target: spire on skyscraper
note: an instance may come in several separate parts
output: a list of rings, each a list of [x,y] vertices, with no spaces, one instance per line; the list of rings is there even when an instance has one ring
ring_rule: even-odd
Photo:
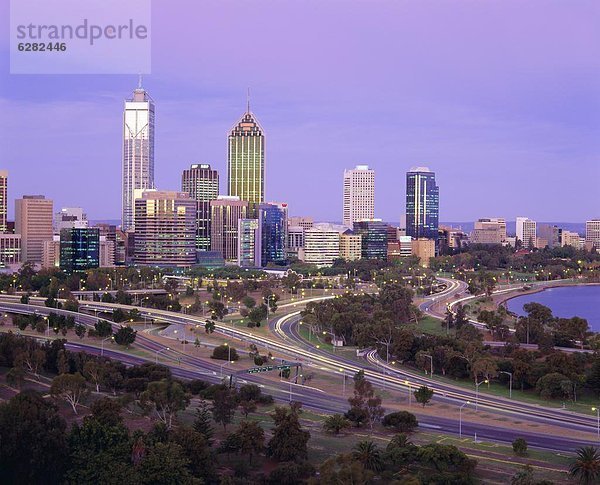
[[[247,91],[247,113],[250,113],[250,89],[248,86]]]
[[[138,89],[143,89],[142,84],[142,76],[141,72],[138,76]]]

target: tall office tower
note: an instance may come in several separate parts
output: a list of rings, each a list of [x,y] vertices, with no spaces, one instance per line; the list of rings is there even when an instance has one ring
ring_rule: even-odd
[[[266,266],[270,263],[278,265],[283,265],[287,263],[287,221],[288,207],[287,203],[270,202],[259,204],[259,220],[261,225],[262,249],[261,265]]]
[[[215,251],[220,253],[226,261],[237,261],[238,255],[238,231],[239,219],[248,219],[248,201],[242,200],[236,196],[219,196],[217,199],[210,202],[211,208],[211,251]]]
[[[54,268],[58,268],[60,264],[60,235],[56,235],[50,240],[45,240],[43,243],[42,261],[41,266],[46,269]]]
[[[86,270],[99,267],[100,255],[100,237],[98,228],[79,228],[71,227],[60,230],[60,254],[59,259],[60,269],[68,273]]]
[[[434,240],[424,238],[412,239],[412,255],[417,256],[420,260],[420,265],[424,267],[429,267],[431,258],[435,257],[436,249]]]
[[[474,229],[471,233],[471,243],[476,244],[505,244],[507,236],[506,227],[506,222],[504,218],[482,218],[474,223]]]
[[[183,171],[182,175],[181,184],[182,191],[188,193],[191,198],[195,200],[197,205],[196,214],[196,249],[200,251],[206,251],[210,250],[210,201],[215,200],[219,194],[219,180],[218,171],[211,169],[210,164],[192,164],[190,168]]]
[[[238,266],[243,267],[257,268],[261,266],[262,251],[261,248],[261,225],[259,219],[240,219],[238,222],[238,239],[237,262]]]
[[[406,183],[406,235],[416,239],[419,238],[424,238],[437,240],[438,236],[439,202],[439,188],[436,184],[435,173],[431,171],[426,167],[416,167],[407,172]]]
[[[196,204],[187,193],[172,191],[163,191],[149,190],[142,193],[142,197],[135,200],[135,219],[134,260],[137,265],[168,267],[188,267],[194,264],[196,260],[195,239],[196,230],[195,226]]]
[[[353,170],[344,170],[343,195],[343,224],[348,227],[352,228],[353,223],[359,220],[374,218],[375,178],[375,171],[370,169],[367,165],[358,165]]]
[[[600,219],[594,219],[586,221],[586,227],[585,240],[586,246],[591,244],[597,251],[600,250]]]
[[[581,248],[580,240],[580,236],[577,232],[573,232],[565,230],[562,230],[560,236],[561,246],[571,246],[577,249]]]
[[[360,259],[362,255],[362,237],[359,235],[348,229],[340,234],[340,250],[339,257],[347,261],[352,261]]]
[[[536,222],[526,217],[516,217],[516,237],[521,243],[523,248],[534,248],[536,244],[537,233],[536,228]]]
[[[314,220],[312,217],[304,216],[292,216],[288,218],[288,227],[299,227],[304,229],[308,229],[312,228],[314,224]]]
[[[107,236],[100,235],[99,240],[99,266],[103,268],[115,267],[115,241],[111,239],[107,239]]]
[[[313,224],[313,227],[304,231],[304,248],[300,252],[300,259],[308,264],[313,264],[320,267],[327,266],[331,266],[340,256],[340,235],[347,229],[343,226],[325,223]]]
[[[8,188],[8,171],[4,170],[0,170],[0,233],[6,233],[8,229],[7,228],[7,210]]]
[[[69,208],[63,208],[55,214],[54,223],[54,232],[59,235],[62,229],[75,228],[88,228],[88,223],[87,216],[80,207],[71,207]]]
[[[142,86],[141,79],[138,88],[134,90],[132,98],[125,101],[123,118],[122,181],[122,230],[134,230],[135,208],[135,199],[141,196],[142,190],[154,189],[154,155],[155,111],[154,103],[152,99]]]
[[[379,219],[373,219],[353,222],[353,232],[362,237],[361,246],[361,257],[365,259],[374,259],[387,260],[387,225]]]
[[[540,224],[537,229],[537,234],[538,236],[537,241],[538,245],[542,248],[547,247],[552,248],[560,246],[560,234],[561,230],[558,226],[554,225],[546,224]]]
[[[21,235],[22,261],[38,264],[42,264],[43,248],[44,241],[53,240],[53,201],[44,197],[43,195],[27,195],[20,199],[15,200],[15,232]]]
[[[242,201],[248,201],[248,217],[257,218],[258,212],[258,204],[264,202],[265,184],[265,136],[264,131],[255,116],[251,111],[248,103],[247,111],[230,131],[228,137],[228,196],[238,196]]]
[[[106,266],[111,266],[117,264],[124,264],[125,258],[123,247],[124,245],[120,236],[118,235],[117,226],[115,225],[104,223],[99,223],[95,225],[99,230],[101,241],[106,241],[107,243],[111,243],[113,254],[111,259],[106,259],[106,261],[112,261],[112,264],[106,264]],[[106,267],[102,263],[103,259],[101,256],[101,267]]]

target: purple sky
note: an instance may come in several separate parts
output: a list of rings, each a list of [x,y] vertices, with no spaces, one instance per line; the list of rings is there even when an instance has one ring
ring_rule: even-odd
[[[376,216],[397,222],[404,209],[405,173],[412,165],[427,165],[438,174],[442,220],[466,221],[485,216],[503,216],[512,221],[518,214],[545,221],[579,221],[599,216],[600,134],[600,2],[539,0],[455,1],[248,0],[230,1],[169,0],[153,2],[152,71],[143,81],[156,103],[156,187],[178,190],[181,170],[191,163],[209,162],[220,171],[224,194],[226,178],[226,132],[244,111],[246,86],[252,89],[252,107],[267,133],[267,199],[288,201],[292,215],[310,215],[323,220],[341,220],[342,171],[357,164],[368,164],[376,170]],[[122,106],[137,82],[136,76],[33,76],[8,74],[8,0],[1,0],[0,12],[3,34],[0,46],[0,167],[10,170],[10,199],[39,192],[54,199],[56,206],[83,206],[91,219],[120,218]]]

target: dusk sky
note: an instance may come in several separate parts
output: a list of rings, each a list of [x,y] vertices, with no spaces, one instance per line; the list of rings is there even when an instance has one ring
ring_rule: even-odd
[[[577,222],[600,216],[600,2],[569,0],[428,1],[274,0],[237,1],[155,0],[152,6],[152,72],[144,77],[144,85],[156,103],[155,181],[158,189],[180,189],[180,172],[191,163],[208,162],[220,171],[222,194],[226,189],[226,134],[245,109],[247,86],[251,89],[251,106],[266,132],[266,200],[288,201],[291,215],[312,215],[318,220],[341,221],[343,169],[366,163],[376,170],[376,217],[396,223],[404,210],[405,172],[413,166],[428,166],[438,174],[441,221],[470,221],[480,217],[499,216],[512,220],[520,214],[541,221]],[[137,85],[136,75],[9,75],[8,0],[1,0],[2,31],[0,89],[0,167],[9,170],[9,218],[13,219],[13,200],[25,194],[43,194],[55,200],[55,207],[82,206],[91,219],[120,219],[121,209],[121,146],[123,101]]]

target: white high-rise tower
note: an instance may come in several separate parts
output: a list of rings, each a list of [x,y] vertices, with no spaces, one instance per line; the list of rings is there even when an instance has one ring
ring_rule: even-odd
[[[141,77],[138,86],[134,91],[132,98],[125,101],[123,121],[123,150],[122,154],[123,162],[122,187],[122,230],[134,230],[135,199],[141,197],[142,191],[154,188],[154,125],[155,121],[154,102],[142,86]]]
[[[366,165],[358,165],[353,170],[344,170],[343,201],[343,225],[352,228],[354,222],[361,220],[369,220],[374,219],[375,177],[375,171],[371,169]]]

